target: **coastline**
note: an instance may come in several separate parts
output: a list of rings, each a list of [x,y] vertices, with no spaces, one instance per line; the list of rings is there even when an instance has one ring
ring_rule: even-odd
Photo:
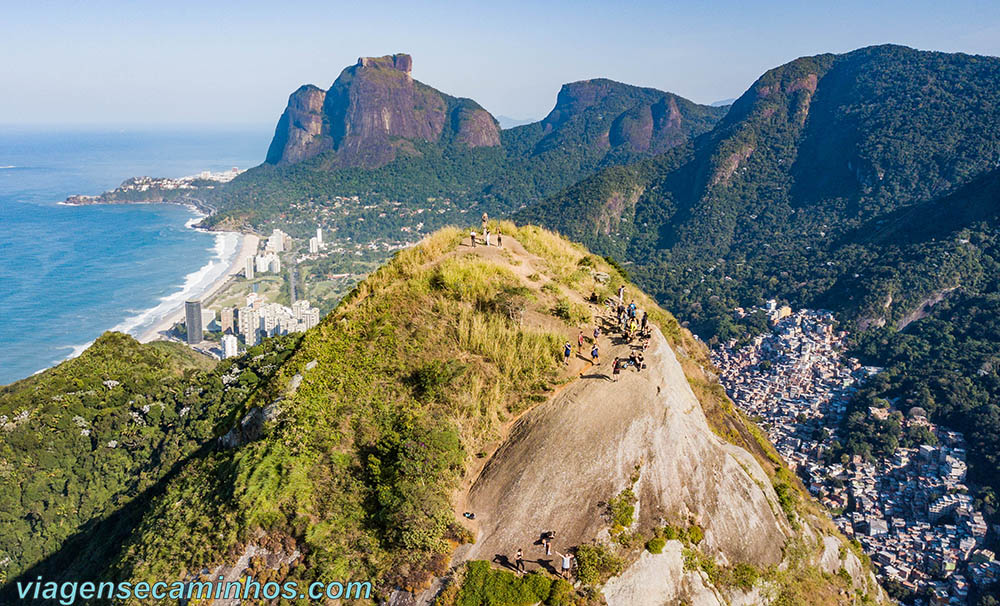
[[[199,291],[193,292],[189,298],[203,300],[212,296],[219,292],[223,286],[227,284],[231,278],[241,272],[245,266],[246,259],[256,254],[259,242],[258,236],[253,234],[244,234],[237,232],[209,232],[219,234],[236,234],[241,238],[240,247],[234,256],[227,269],[214,280]],[[165,314],[150,327],[135,337],[142,343],[167,339],[164,333],[177,323],[184,319],[184,303],[182,302]],[[192,230],[198,228],[191,226]]]

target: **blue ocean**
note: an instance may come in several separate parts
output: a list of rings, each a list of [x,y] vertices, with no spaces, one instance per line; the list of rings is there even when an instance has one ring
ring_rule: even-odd
[[[113,329],[138,334],[158,319],[156,315],[184,297],[186,289],[227,265],[240,238],[201,232],[188,227],[199,218],[191,209],[174,205],[67,206],[58,204],[71,194],[96,194],[115,187],[128,177],[140,175],[174,177],[253,166],[262,162],[271,132],[265,127],[222,130],[147,130],[53,129],[0,127],[0,384],[9,383],[51,366],[80,351],[104,331]]]

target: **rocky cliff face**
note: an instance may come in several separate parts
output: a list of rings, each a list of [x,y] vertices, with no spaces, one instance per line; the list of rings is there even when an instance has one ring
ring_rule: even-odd
[[[592,145],[631,153],[652,154],[660,153],[706,131],[725,114],[725,109],[698,105],[671,93],[628,85],[605,79],[593,79],[566,84],[560,89],[555,107],[541,122],[547,141],[543,140],[543,147],[553,147],[563,144],[567,133],[587,132]]]
[[[288,106],[279,121],[266,161],[278,165],[300,162],[326,152],[333,152],[333,164],[340,166],[378,167],[392,161],[400,153],[418,153],[408,142],[448,143],[452,142],[469,147],[495,146],[500,144],[498,123],[488,112],[471,100],[453,98],[415,80],[411,76],[412,58],[404,53],[379,57],[363,57],[354,65],[346,68],[326,93],[315,86],[304,86],[291,95]]]
[[[267,153],[266,162],[276,164],[280,162],[293,163],[308,159],[330,148],[331,140],[324,122],[323,108],[326,96],[326,92],[312,85],[305,85],[296,90],[289,98],[288,106],[280,119],[273,139]]]

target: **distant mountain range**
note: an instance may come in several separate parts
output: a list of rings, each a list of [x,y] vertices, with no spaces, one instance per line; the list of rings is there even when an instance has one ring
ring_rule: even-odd
[[[564,84],[551,111],[543,120],[501,131],[498,121],[475,101],[451,97],[411,78],[411,56],[398,54],[364,59],[345,69],[327,92],[308,84],[295,91],[280,119],[264,165],[248,171],[213,197],[219,211],[208,223],[259,227],[287,211],[290,202],[302,197],[358,195],[377,205],[387,199],[409,204],[423,204],[427,198],[447,197],[455,203],[453,210],[430,218],[427,230],[462,218],[458,211],[472,206],[494,213],[509,212],[541,200],[604,167],[622,164],[661,153],[710,130],[726,110],[696,104],[671,93],[599,79]]]

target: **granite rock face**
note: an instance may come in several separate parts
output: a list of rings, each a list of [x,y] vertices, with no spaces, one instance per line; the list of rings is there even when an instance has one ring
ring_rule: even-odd
[[[280,119],[267,156],[267,163],[279,165],[293,164],[331,151],[331,164],[336,166],[374,168],[389,163],[400,153],[419,153],[412,143],[448,144],[452,142],[469,147],[499,146],[499,127],[494,117],[472,100],[451,97],[411,78],[412,58],[404,53],[380,57],[364,57],[343,71],[327,92],[313,86],[304,86],[291,95],[288,106]]]
[[[649,154],[661,153],[707,131],[725,113],[724,109],[698,105],[674,94],[650,88],[637,87],[605,79],[593,79],[566,84],[560,89],[555,108],[541,121],[545,137],[541,145],[545,147],[558,147],[569,136],[580,136],[575,133],[590,133],[588,142],[591,146],[630,153]]]

